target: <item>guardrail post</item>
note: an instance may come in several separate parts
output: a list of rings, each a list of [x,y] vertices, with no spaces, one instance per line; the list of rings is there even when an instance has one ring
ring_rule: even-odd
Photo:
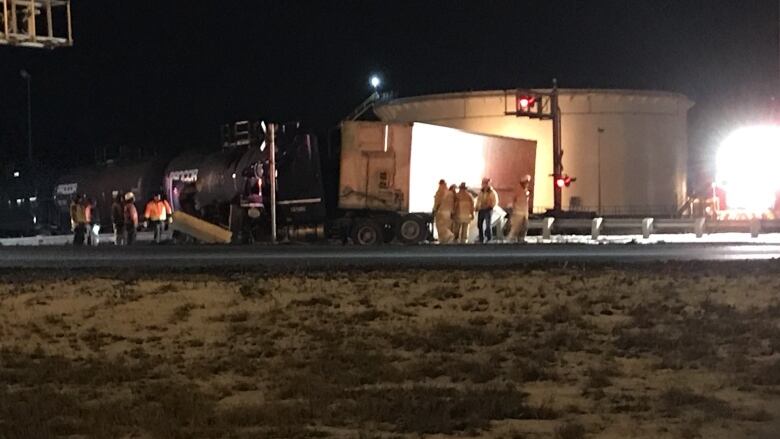
[[[543,239],[548,240],[552,239],[551,238],[551,233],[555,218],[543,218],[542,229],[543,234],[542,232]]]
[[[642,234],[644,239],[648,239],[652,233],[654,221],[654,218],[644,218],[642,221]]]
[[[694,221],[694,232],[697,238],[699,238],[703,237],[704,232],[705,228],[705,223],[706,219],[704,218],[696,218]]]
[[[751,237],[756,239],[759,235],[761,231],[761,223],[760,219],[754,218],[750,220],[750,229]]]
[[[591,226],[591,237],[594,241],[598,239],[600,234],[603,221],[603,218],[599,217],[597,218],[593,218]]]

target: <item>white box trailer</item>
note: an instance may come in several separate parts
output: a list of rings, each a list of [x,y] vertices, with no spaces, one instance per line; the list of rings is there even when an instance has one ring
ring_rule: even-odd
[[[417,242],[422,238],[414,234],[421,225],[429,224],[434,196],[441,178],[452,184],[465,183],[473,193],[478,192],[483,177],[490,177],[499,195],[499,206],[505,209],[510,206],[514,189],[525,174],[535,175],[536,141],[474,133],[456,129],[423,123],[391,123],[355,121],[342,123],[339,193],[338,206],[341,210],[365,212],[382,229],[395,229],[395,235],[403,242]],[[383,213],[400,219],[395,221],[382,219]],[[352,232],[352,238],[362,244],[359,234]]]

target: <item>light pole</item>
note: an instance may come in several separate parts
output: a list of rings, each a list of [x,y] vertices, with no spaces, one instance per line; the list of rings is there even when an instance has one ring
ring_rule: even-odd
[[[597,128],[598,138],[597,166],[598,172],[598,177],[597,181],[598,187],[598,193],[597,197],[598,203],[598,214],[603,215],[602,208],[602,149],[601,145],[602,135],[606,130],[600,127],[599,127]]]
[[[32,125],[30,124],[32,123],[31,116],[31,82],[32,76],[25,70],[20,70],[20,76],[26,80],[27,86],[27,110],[28,152],[28,159],[31,165],[33,161]]]

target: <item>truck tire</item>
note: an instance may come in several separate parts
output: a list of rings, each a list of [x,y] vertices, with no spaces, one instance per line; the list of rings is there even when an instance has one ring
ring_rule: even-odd
[[[427,238],[428,232],[428,228],[426,222],[418,216],[410,214],[402,217],[399,223],[397,231],[397,237],[400,242],[407,244],[415,244],[423,242]]]
[[[358,245],[378,245],[384,242],[382,229],[378,223],[370,219],[360,219],[355,221],[352,230],[351,237],[354,243]]]

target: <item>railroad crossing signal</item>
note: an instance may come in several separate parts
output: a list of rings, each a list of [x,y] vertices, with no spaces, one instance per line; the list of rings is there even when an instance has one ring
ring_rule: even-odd
[[[519,117],[525,117],[550,120],[554,117],[552,107],[552,93],[533,90],[517,90],[515,93],[515,108],[506,112],[507,115],[513,115]]]
[[[564,175],[556,177],[555,180],[555,184],[557,188],[561,189],[565,187],[569,187],[575,180],[576,182],[576,177],[571,177],[567,174],[564,174]]]
[[[516,106],[518,114],[526,114],[531,112],[536,107],[537,103],[537,97],[533,95],[518,95],[516,99]]]
[[[561,112],[558,104],[559,98],[559,93],[557,85],[557,80],[553,79],[553,86],[551,90],[528,90],[518,89],[515,93],[515,108],[510,110],[509,106],[511,101],[507,93],[505,100],[505,116],[513,115],[517,117],[526,117],[535,119],[552,121],[553,159],[553,214],[562,213],[562,188],[567,187],[576,179],[563,175],[561,136]]]

